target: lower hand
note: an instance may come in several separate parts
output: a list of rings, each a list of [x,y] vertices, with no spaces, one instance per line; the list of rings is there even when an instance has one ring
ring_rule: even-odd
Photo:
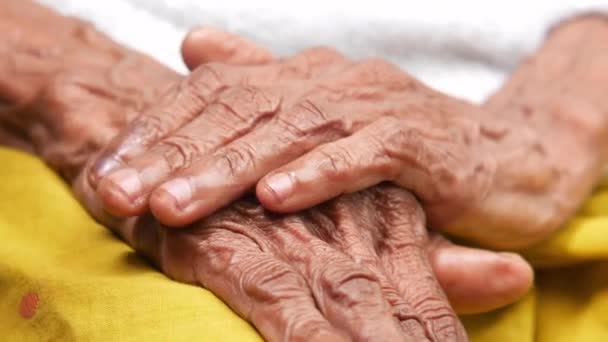
[[[166,229],[149,215],[121,220],[107,215],[83,176],[76,183],[77,194],[93,214],[114,228],[122,237],[143,254],[147,256],[165,273],[174,279],[203,286],[218,296],[242,317],[252,322],[264,337],[270,341],[415,340],[447,341],[466,340],[466,335],[449,304],[465,312],[475,312],[493,307],[501,301],[524,292],[532,274],[521,258],[513,254],[502,254],[455,246],[435,234],[428,235],[422,210],[412,195],[393,186],[378,186],[362,192],[343,196],[315,208],[296,214],[278,215],[267,212],[253,198],[240,200],[207,218],[181,230]]]

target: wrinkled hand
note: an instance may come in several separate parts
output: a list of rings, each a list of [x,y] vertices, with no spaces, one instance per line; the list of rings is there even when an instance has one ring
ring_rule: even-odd
[[[379,187],[357,194],[341,197],[324,205],[299,214],[283,216],[268,213],[253,200],[241,200],[216,214],[183,230],[167,232],[149,216],[128,220],[118,225],[123,237],[159,265],[164,272],[175,279],[204,286],[224,300],[240,315],[254,324],[269,341],[340,341],[344,340],[413,341],[430,341],[465,340],[466,335],[435,279],[429,265],[426,249],[429,245],[422,211],[411,194],[397,188]]]
[[[155,106],[136,119],[128,129],[111,143],[89,177],[110,211],[122,215],[142,214],[149,207],[161,222],[170,225],[182,225],[209,214],[239,197],[265,176],[257,187],[258,197],[265,206],[278,211],[294,211],[322,202],[339,194],[357,191],[386,180],[391,180],[418,193],[437,222],[443,222],[476,198],[486,195],[494,177],[495,164],[488,152],[488,142],[476,108],[433,91],[382,59],[354,63],[331,49],[319,48],[306,51],[292,58],[256,66],[239,66],[220,64],[203,64]]]
[[[12,107],[3,109],[1,126],[6,132],[17,133],[44,159],[74,185],[84,205],[98,220],[120,232],[126,240],[155,259],[164,271],[183,281],[194,281],[193,264],[189,258],[179,258],[172,253],[197,256],[199,262],[205,261],[205,250],[195,243],[208,235],[207,242],[222,232],[221,227],[210,228],[210,235],[201,226],[215,221],[213,217],[184,231],[170,231],[162,228],[148,216],[123,220],[108,216],[102,209],[81,172],[88,155],[93,154],[124,126],[133,111],[148,106],[165,85],[180,76],[155,62],[118,45],[105,45],[110,41],[87,26],[66,29],[65,43],[72,39],[79,41],[86,37],[81,58],[105,62],[84,68],[84,61],[72,60],[73,69],[63,62],[62,53],[70,53],[70,49],[57,46],[52,59],[37,43],[19,49],[15,53],[30,51],[31,62],[16,69],[12,58],[0,59],[0,65],[8,74],[0,73],[0,83],[8,86],[0,91],[0,97],[8,100]],[[435,235],[430,241],[419,231],[424,224],[421,220],[402,233],[421,243],[419,247],[397,246],[422,255],[411,258],[412,268],[421,267],[429,274],[425,255],[416,250],[425,251],[452,305],[460,312],[475,312],[491,310],[516,300],[530,287],[532,276],[531,268],[518,256],[455,246]],[[336,255],[357,274],[370,274],[371,270],[364,265],[354,266],[345,260],[346,246],[340,252],[339,241],[325,241],[301,225],[309,219],[304,215],[279,218],[258,215],[256,221],[248,220],[242,209],[253,206],[245,201],[222,211],[227,223],[234,222],[234,227],[252,224],[251,231],[237,240],[251,247],[253,243],[249,237],[266,232],[268,244],[275,242],[282,233],[259,225],[267,219],[277,223],[289,234],[302,232],[293,238],[305,236]],[[368,244],[379,239],[375,236],[366,242],[361,238],[386,230],[376,223],[363,221],[353,227],[354,218],[341,218],[334,215],[333,227],[322,223],[316,223],[317,232],[340,232],[369,252],[377,250]],[[392,196],[411,203],[411,196],[401,192],[391,195],[371,190],[366,193],[335,201],[331,205],[310,211],[326,216],[359,197],[367,210],[354,213],[359,218],[373,218],[372,209],[381,209],[369,201],[374,196],[388,199]],[[437,295],[435,303],[448,315],[425,329],[430,332],[432,327],[447,327],[440,334],[450,331],[461,332],[434,281],[430,278],[421,280],[433,286],[421,294]],[[279,323],[265,322],[261,330],[271,333],[291,326],[284,326],[290,316],[290,306],[276,308],[272,302],[253,303],[262,311],[269,310],[266,306],[275,308]],[[347,325],[341,317],[319,318],[318,309],[312,309],[311,324],[307,316],[294,323],[309,327],[327,319]],[[219,279],[239,290],[238,285],[246,281],[245,272],[239,274],[229,272]],[[385,274],[392,284],[408,284],[411,280],[394,278],[396,274],[405,274],[403,269],[387,270],[371,274]],[[242,307],[245,294],[220,292],[221,296],[234,307]],[[312,293],[334,299],[331,293],[325,294],[318,288],[309,290],[298,307],[310,307]],[[414,217],[395,217],[400,220],[419,218],[420,208],[413,206],[391,209],[415,214]],[[278,245],[273,256],[280,265],[285,255],[296,251],[286,245],[281,253]],[[378,311],[381,307],[377,291],[378,280],[368,281],[376,293],[370,297]],[[31,66],[44,65],[53,72],[46,74],[41,69],[33,73]],[[260,258],[268,260],[270,250],[256,250]],[[36,77],[35,87],[27,87],[28,80],[31,75]],[[219,248],[234,249],[230,241],[224,241]],[[222,51],[224,46],[209,46],[210,51]],[[337,289],[339,284],[327,283],[325,289]],[[414,317],[438,318],[427,312]],[[262,212],[259,206],[247,211],[251,214]],[[371,332],[356,330],[346,334],[366,334]],[[369,232],[362,230],[363,225],[374,225]],[[168,248],[170,242],[183,244],[176,248]],[[381,270],[387,262],[376,258]],[[393,325],[389,333],[403,333]],[[115,78],[111,77],[113,70],[123,70]],[[377,247],[385,251],[387,247],[378,242]],[[79,181],[74,181],[75,174],[81,174]],[[422,332],[413,328],[409,333]],[[354,298],[362,303],[366,298]],[[225,234],[233,234],[224,227]],[[322,256],[314,256],[316,263]],[[385,299],[386,310],[391,310]],[[213,38],[206,43],[218,42]],[[313,278],[303,278],[312,283]],[[38,32],[45,32],[43,25]],[[17,4],[33,4],[25,1]],[[28,92],[17,96],[22,90]],[[361,254],[368,259],[370,254]],[[343,312],[338,314],[358,314]]]
[[[131,126],[112,142],[89,173],[89,180],[111,212],[123,216],[140,214],[149,208],[162,223],[173,226],[182,225],[209,214],[234,200],[257,184],[257,196],[264,206],[277,212],[290,212],[311,206],[343,193],[351,193],[386,180],[411,190],[420,198],[432,226],[497,247],[523,247],[546,237],[570,216],[590,190],[598,167],[583,159],[584,169],[576,169],[564,154],[595,157],[590,151],[597,135],[591,126],[580,127],[576,122],[556,121],[551,104],[560,93],[560,89],[532,110],[544,113],[532,117],[520,114],[520,107],[513,106],[480,108],[435,92],[384,60],[352,61],[330,49],[316,48],[287,59],[270,61],[266,51],[256,50],[258,65],[239,66],[209,63],[203,64],[155,106],[138,117]],[[187,41],[183,50],[189,65],[197,65],[195,47]],[[509,91],[496,95],[507,98]],[[573,134],[573,127],[583,128]]]

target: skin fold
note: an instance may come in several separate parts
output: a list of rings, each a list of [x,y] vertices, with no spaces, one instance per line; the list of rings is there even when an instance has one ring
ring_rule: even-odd
[[[353,61],[329,48],[314,48],[284,59],[270,59],[267,51],[246,42],[244,50],[235,50],[232,43],[211,51],[211,55],[224,55],[240,64],[202,63],[157,105],[148,109],[108,145],[87,176],[108,210],[119,216],[136,215],[150,209],[157,219],[170,226],[181,226],[214,212],[255,187],[258,199],[267,208],[277,212],[295,212],[344,193],[351,193],[388,180],[417,194],[432,227],[496,248],[522,248],[544,239],[569,219],[597,182],[606,163],[608,107],[603,91],[608,80],[606,57],[608,24],[599,16],[587,16],[565,23],[551,34],[543,46],[520,65],[506,85],[482,107],[436,92],[384,60]],[[184,48],[187,65],[195,66],[196,52],[188,52],[194,41],[206,38],[206,30],[193,32]],[[255,56],[249,66],[237,61],[245,55]],[[577,155],[577,163],[571,162],[571,155]]]
[[[515,254],[497,253],[454,245],[435,233],[427,233],[424,212],[412,194],[388,184],[383,184],[358,193],[340,196],[326,203],[298,213],[281,215],[268,212],[249,195],[182,230],[166,229],[150,214],[127,218],[113,216],[106,212],[84,171],[96,153],[131,122],[138,112],[144,111],[183,82],[183,77],[145,56],[118,45],[85,23],[60,16],[29,1],[0,3],[0,49],[0,96],[5,103],[0,116],[0,127],[23,146],[39,156],[66,179],[89,212],[153,262],[167,275],[177,280],[201,285],[211,290],[243,317],[251,322],[270,341],[289,340],[465,340],[466,336],[450,304],[460,312],[477,312],[492,309],[512,302],[526,292],[532,282],[532,272],[528,264]],[[226,47],[207,37],[208,51],[221,51]],[[208,60],[227,54],[211,54]]]

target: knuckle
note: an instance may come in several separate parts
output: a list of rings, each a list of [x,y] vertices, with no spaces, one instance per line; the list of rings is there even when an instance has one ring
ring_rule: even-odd
[[[348,177],[353,168],[356,164],[356,161],[352,153],[347,149],[343,147],[335,147],[329,151],[325,150],[318,151],[321,156],[321,161],[318,166],[318,169],[324,177],[332,181],[338,181]]]
[[[255,148],[250,144],[242,142],[238,146],[228,147],[221,152],[218,157],[218,163],[224,167],[229,173],[230,177],[237,177],[243,170],[250,169],[255,169]]]
[[[236,86],[228,89],[217,99],[216,104],[223,106],[222,114],[228,116],[222,120],[227,119],[232,122],[252,124],[262,116],[274,115],[279,110],[282,100],[281,98],[270,92],[254,86]]]
[[[296,140],[313,136],[329,138],[334,137],[343,137],[349,135],[353,127],[348,127],[346,121],[339,119],[333,119],[329,117],[325,109],[318,103],[310,99],[304,99],[293,106],[290,111],[276,117],[279,127],[291,137]]]
[[[336,334],[328,324],[318,320],[312,310],[299,310],[299,311],[290,315],[287,319],[287,329],[285,341],[304,342],[322,340],[327,340],[327,336],[335,336]],[[320,339],[319,337],[324,337]]]
[[[244,251],[255,250],[256,246],[253,240],[247,236],[233,232],[229,230],[209,226],[205,226],[203,230],[190,235],[195,245],[196,254],[196,258],[194,263],[196,271],[205,273],[199,273],[195,272],[196,278],[204,284],[204,280],[209,277],[220,277],[229,269],[240,263],[242,259],[238,257],[238,251]]]
[[[193,162],[199,158],[203,152],[199,142],[197,142],[195,138],[185,135],[176,134],[164,139],[159,144],[161,148],[160,150],[162,157],[165,161],[171,172],[191,166]]]
[[[226,83],[222,76],[223,75],[220,64],[214,63],[207,63],[201,65],[194,70],[180,85],[183,90],[188,92],[193,95],[197,96],[204,95],[211,95],[226,87]]]
[[[176,112],[185,117],[190,118],[198,114],[200,110],[206,107],[210,104],[212,98],[227,87],[222,77],[219,66],[212,64],[203,64],[198,67],[189,75],[175,85],[175,87],[166,93],[160,103],[162,108],[164,107],[172,112]]]
[[[364,302],[374,302],[380,298],[381,290],[378,277],[365,267],[355,268],[336,262],[328,266],[323,266],[319,277],[319,281],[322,288],[327,290],[326,293],[329,299],[347,307],[351,307]]]
[[[310,99],[305,99],[299,102],[294,106],[297,113],[298,113],[297,117],[303,117],[307,119],[313,124],[320,125],[328,121],[329,119],[326,113],[320,105],[314,101]]]
[[[130,126],[128,130],[130,138],[131,136],[134,144],[139,144],[146,145],[163,137],[168,133],[168,126],[167,117],[164,119],[156,115],[139,115],[128,125]],[[128,144],[131,142],[125,142]]]
[[[436,297],[428,295],[420,297],[412,303],[413,308],[426,324],[427,332],[437,340],[444,340],[456,337],[461,335],[461,330],[460,323],[456,315],[447,302]]]
[[[393,148],[387,141],[382,133],[378,134],[373,134],[369,136],[367,143],[370,153],[368,158],[371,162],[371,165],[374,171],[384,176],[386,180],[393,180],[397,178],[402,167],[402,163],[394,157],[394,154],[390,152]]]
[[[240,283],[241,289],[245,295],[259,302],[270,304],[282,300],[296,298],[302,295],[302,290],[306,285],[304,280],[296,273],[274,258],[260,258],[253,255],[249,261],[251,267],[247,267],[248,271],[244,273]],[[255,264],[251,263],[256,260]]]
[[[54,74],[39,94],[37,100],[43,105],[50,105],[56,108],[58,106],[63,107],[74,106],[74,102],[83,102],[83,97],[84,93],[83,84],[87,82],[79,76],[70,72],[63,72]],[[66,112],[65,108],[61,108],[64,110],[55,110],[58,114]]]

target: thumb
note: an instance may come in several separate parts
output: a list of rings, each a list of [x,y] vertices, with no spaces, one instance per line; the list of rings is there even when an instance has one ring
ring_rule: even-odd
[[[432,241],[427,250],[431,264],[439,282],[455,311],[460,314],[469,314],[490,311],[515,302],[528,292],[533,282],[533,271],[530,265],[518,255],[513,253],[502,253],[455,245],[437,235],[432,237]]]
[[[264,64],[273,60],[272,54],[267,50],[239,36],[212,28],[208,27],[200,27],[189,32],[182,43],[181,49],[182,57],[187,67],[191,70],[204,63],[214,62],[218,62],[237,65],[251,65]]]

